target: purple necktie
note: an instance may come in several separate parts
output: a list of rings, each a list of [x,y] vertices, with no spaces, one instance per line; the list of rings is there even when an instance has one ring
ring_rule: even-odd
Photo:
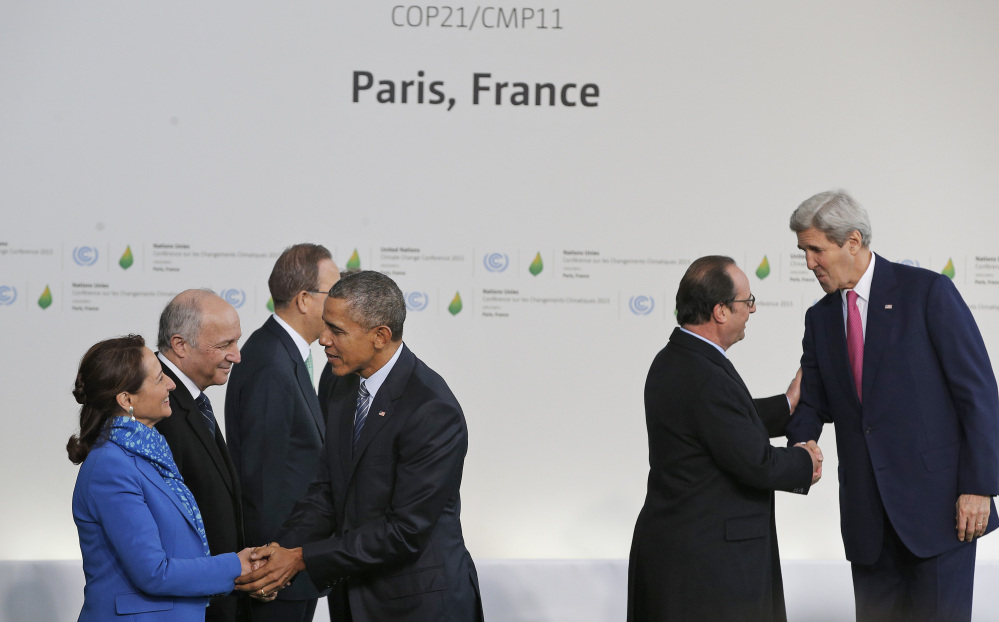
[[[861,316],[857,304],[858,294],[851,289],[847,294],[847,337],[848,355],[858,397],[862,402],[862,382],[864,339]]]

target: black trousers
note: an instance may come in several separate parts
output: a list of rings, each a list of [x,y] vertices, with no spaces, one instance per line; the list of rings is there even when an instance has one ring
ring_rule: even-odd
[[[920,558],[911,553],[901,540],[886,515],[885,520],[882,552],[876,563],[870,566],[852,564],[857,622],[971,622],[974,575],[977,541],[962,544],[951,550],[931,558]]]
[[[250,618],[252,622],[312,622],[317,606],[317,599],[301,600],[283,600],[279,599],[269,602],[261,602],[250,598]]]

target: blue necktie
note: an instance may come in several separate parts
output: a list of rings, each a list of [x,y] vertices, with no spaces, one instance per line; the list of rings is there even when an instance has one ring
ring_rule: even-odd
[[[354,420],[354,428],[352,448],[355,447],[361,434],[370,406],[370,394],[366,388],[365,384],[365,380],[361,379],[360,384]]]
[[[202,392],[195,401],[203,417],[205,425],[207,426],[214,440],[217,426],[216,420],[210,401],[206,395]]]

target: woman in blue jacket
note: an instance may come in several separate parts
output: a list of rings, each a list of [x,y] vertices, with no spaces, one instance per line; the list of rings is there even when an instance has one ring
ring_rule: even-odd
[[[67,450],[71,461],[81,466],[73,496],[73,514],[78,530],[86,580],[84,604],[78,620],[204,621],[209,596],[232,591],[235,578],[249,571],[249,551],[211,556],[198,506],[178,471],[166,441],[152,426],[170,415],[169,392],[176,388],[140,335],[131,335],[96,343],[82,358],[73,393],[80,405],[80,434],[69,439]]]

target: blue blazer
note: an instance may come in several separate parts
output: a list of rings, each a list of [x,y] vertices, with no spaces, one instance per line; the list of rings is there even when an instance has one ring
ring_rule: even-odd
[[[73,496],[73,514],[78,530],[86,580],[84,603],[79,622],[113,620],[191,622],[205,620],[205,610],[210,595],[230,592],[240,571],[240,561],[234,552],[206,558],[200,537],[178,498],[164,483],[161,475],[142,458],[110,442],[105,442],[92,449],[80,469]]]
[[[862,402],[858,397],[849,367],[841,293],[835,292],[824,297],[806,312],[802,360],[802,397],[786,431],[790,444],[819,438],[823,423],[834,423],[839,459],[841,526],[847,559],[857,564],[872,565],[881,552],[884,513],[910,551],[920,557],[931,557],[962,545],[957,537],[955,504],[960,494],[996,495],[999,491],[999,391],[986,348],[972,314],[949,278],[931,271],[893,263],[877,255],[869,301],[863,367]],[[989,521],[988,532],[999,526],[999,521]],[[990,515],[997,516],[993,502]]]

